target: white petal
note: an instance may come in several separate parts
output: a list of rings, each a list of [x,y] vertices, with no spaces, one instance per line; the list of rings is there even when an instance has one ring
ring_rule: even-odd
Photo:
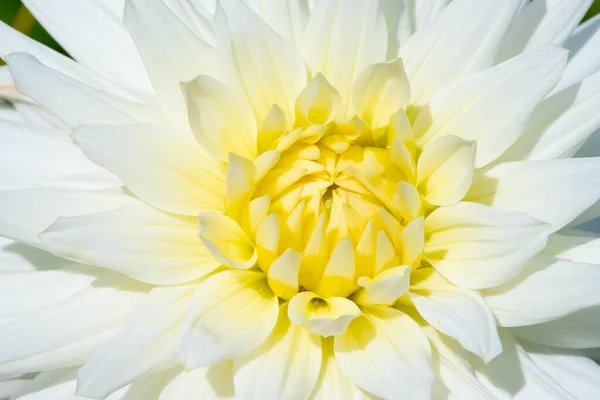
[[[25,387],[30,383],[30,379],[8,379],[6,380],[0,380],[0,398],[11,398],[19,396],[23,392]]]
[[[431,352],[427,338],[417,323],[408,316],[393,308],[363,308],[363,315],[352,322],[345,334],[335,338],[335,356],[340,368],[352,382],[366,391],[376,396],[390,399],[404,397],[417,400],[430,398],[433,375],[430,364]]]
[[[86,264],[96,265],[129,275],[141,281],[164,285],[192,281],[212,271],[219,265],[197,236],[197,218],[176,216],[160,212],[140,202],[132,206],[121,208],[115,211],[77,217],[61,218],[41,235],[42,242],[55,254]]]
[[[313,390],[320,373],[322,356],[321,349],[321,338],[317,335],[311,334],[301,325],[290,324],[287,314],[287,305],[280,307],[278,322],[270,336],[262,345],[250,353],[235,359],[234,366],[234,382],[236,395],[243,399],[251,400],[274,399],[305,400]]]
[[[116,390],[140,378],[153,372],[166,370],[178,364],[176,351],[180,335],[180,331],[188,301],[195,288],[191,285],[174,287],[156,288],[149,293],[142,304],[134,310],[127,324],[113,337],[109,343],[78,371],[78,394],[92,398],[104,398]]]
[[[213,366],[199,368],[189,371],[183,371],[170,382],[168,384],[162,392],[158,400],[234,400],[233,373],[233,362],[230,360]]]
[[[206,152],[221,161],[227,161],[229,152],[254,161],[257,154],[257,124],[251,110],[245,100],[224,83],[207,76],[200,76],[194,80],[186,83],[182,86],[186,96],[189,119],[195,137]]]
[[[410,6],[412,13],[411,17],[412,21],[413,31],[417,31],[436,19],[441,12],[448,4],[451,0],[409,0]]]
[[[246,0],[252,8],[261,18],[265,22],[276,32],[284,38],[290,43],[298,47],[303,37],[310,14],[309,5],[309,0],[286,0],[277,2],[273,2],[269,0]]]
[[[411,276],[411,266],[401,266],[388,269],[380,273],[373,279],[366,277],[362,277],[358,279],[358,283],[362,288],[353,294],[352,299],[357,303],[363,305],[392,305],[403,295],[408,292]]]
[[[476,167],[484,166],[497,158],[519,138],[530,114],[537,104],[546,96],[559,80],[566,62],[567,52],[563,49],[556,47],[549,47],[538,51],[522,55],[490,69],[463,77],[434,95],[427,107],[420,112],[414,126],[417,143],[422,146],[440,136],[453,135],[477,142]],[[477,40],[477,47],[482,44]]]
[[[140,95],[129,89],[116,85],[112,82],[99,76],[93,72],[86,66],[76,61],[53,50],[10,27],[3,22],[0,22],[0,36],[5,39],[0,44],[0,57],[5,58],[10,54],[15,53],[29,53],[42,62],[46,66],[62,74],[70,76],[74,80],[98,90],[105,91],[118,96],[123,97],[129,100],[140,101]]]
[[[342,101],[340,109],[340,117],[348,116],[352,86],[359,73],[369,65],[385,61],[387,49],[387,31],[383,8],[378,0],[336,0],[317,2],[307,25],[303,46],[306,63],[312,75],[320,73],[339,91]]]
[[[466,199],[501,209],[526,213],[539,220],[552,225],[552,232],[560,229],[573,220],[600,199],[600,158],[590,158],[588,159],[573,159],[542,161],[509,162],[497,165],[485,172],[475,174],[473,183],[470,191],[467,195]]]
[[[0,237],[0,273],[4,274],[11,273],[34,272],[60,268],[69,262],[62,258],[56,257],[42,250],[2,237]]]
[[[38,270],[7,273],[3,265],[11,259],[4,255],[4,248],[0,257],[2,276],[0,282],[0,291],[2,295],[0,302],[0,318],[16,318],[42,309],[48,306],[58,303],[75,295],[79,292],[88,288],[98,277],[103,271],[89,267],[74,264],[64,259],[58,259],[47,253],[46,257],[41,258],[38,254],[21,251],[29,246],[15,244],[12,251],[16,251],[28,256],[40,257],[36,263],[30,265],[34,268],[39,261],[45,268],[54,268],[50,270]]]
[[[194,34],[159,0],[131,0],[126,2],[124,14],[124,21],[131,34],[148,72],[159,101],[163,107],[176,113],[178,117],[185,118],[185,108],[184,99],[181,93],[180,82],[187,81],[201,74],[215,75],[217,71],[215,52],[213,48]]]
[[[527,51],[535,50],[553,43],[560,44],[567,40],[579,23],[591,4],[593,0],[534,0],[525,6],[512,23],[504,39],[498,56],[498,60],[505,60]]]
[[[121,20],[124,4],[120,1],[120,7],[107,6],[106,2],[93,1],[55,0],[24,0],[24,4],[53,37],[75,59],[100,75],[136,90],[147,92],[152,92],[149,80],[136,48],[125,26]],[[102,35],[97,34],[102,31]]]
[[[443,382],[458,398],[463,399],[498,400],[476,377],[474,371],[468,358],[468,354],[455,342],[448,339],[440,335],[432,328],[427,328],[426,332],[432,345],[434,367],[438,376]]]
[[[551,257],[540,255],[530,262],[519,277],[515,280],[494,288],[483,291],[485,298],[501,325],[506,327],[532,325],[560,318],[590,306],[600,305],[600,293],[598,289],[600,282],[600,266],[555,259]]]
[[[596,15],[595,17],[590,19],[579,26],[564,45],[570,51],[568,63],[558,87],[563,88],[580,81],[585,78],[600,70],[600,54],[597,50],[600,45],[600,17]]]
[[[67,136],[70,132],[66,130],[34,126],[29,123],[17,123],[4,120],[0,122],[0,129],[2,133],[0,137],[0,169],[2,173],[2,181],[0,185],[0,189],[4,190],[46,188],[85,190],[95,190],[120,187],[122,182],[109,172],[101,168],[86,158],[81,151]]]
[[[527,262],[545,246],[548,230],[548,226],[522,213],[504,211],[474,203],[459,203],[455,206],[438,208],[425,219],[425,256],[442,276],[459,286],[474,289],[496,286],[516,276]]]
[[[546,98],[536,109],[531,116],[529,124],[520,141],[504,156],[511,160],[529,159],[534,160],[547,160],[571,157],[581,148],[589,137],[600,128],[600,117],[596,111],[600,105],[600,71],[584,80]]]
[[[517,10],[520,0],[504,0],[500,2],[491,0],[454,0],[439,14],[434,23],[426,25],[408,40],[400,50],[400,55],[404,61],[413,94],[412,101],[418,104],[424,104],[443,86],[466,74],[479,71],[492,65],[499,44],[510,22]],[[418,4],[423,0],[413,0]]]
[[[213,162],[192,139],[187,140],[170,134],[166,127],[155,125],[129,125],[120,127],[88,126],[78,128],[73,136],[76,143],[91,160],[103,166],[117,175],[134,194],[146,202],[162,210],[184,215],[195,216],[202,210],[224,210],[225,186],[225,169]]]
[[[595,348],[600,347],[600,306],[596,306],[587,308],[564,317],[545,323],[522,327],[518,327],[511,329],[511,333],[518,337],[534,343],[538,343],[559,348],[571,348],[575,349],[586,348]]]
[[[360,72],[354,85],[352,94],[353,106],[360,117],[370,124],[372,129],[377,129],[388,125],[391,117],[394,113],[400,109],[406,109],[410,99],[410,85],[405,73],[402,61],[400,58],[394,60],[369,66]]]
[[[538,348],[538,346],[524,346],[529,352],[529,356],[534,363],[577,399],[594,399],[600,392],[600,383],[597,378],[600,374],[600,367],[595,361],[581,356],[563,355],[551,349]]]
[[[476,366],[480,374],[479,378],[494,388],[500,398],[506,396],[511,399],[518,400],[546,399],[567,400],[577,400],[574,396],[562,387],[558,381],[537,365],[523,348],[515,340],[508,332],[501,332],[502,343],[504,350],[496,359],[486,365],[480,362]]]
[[[83,124],[125,124],[156,120],[156,112],[155,107],[129,101],[106,92],[87,85],[75,79],[68,74],[64,74],[46,66],[33,56],[22,53],[17,53],[7,56],[6,60],[19,91],[29,96],[68,124],[73,127]],[[60,92],[60,96],[55,95]]]
[[[468,142],[456,136],[451,135],[440,137],[434,140],[425,147],[418,161],[417,168],[417,185],[425,199],[432,204],[441,206],[451,205],[460,201],[466,194],[471,184],[475,167],[476,147],[476,142]]]
[[[269,288],[264,274],[254,271],[227,270],[212,276],[200,285],[190,300],[190,304],[184,324],[179,350],[179,356],[185,366],[190,369],[208,365],[244,355],[258,347],[271,333],[276,323],[278,315],[278,299]]]
[[[307,74],[302,58],[293,47],[270,29],[244,2],[235,0],[221,0],[215,19],[215,25],[220,32],[219,39],[223,40],[218,44],[221,75],[244,95],[252,107],[260,126],[274,103],[286,112],[288,123],[292,121],[294,101],[306,83]],[[290,12],[297,11],[290,8]],[[274,10],[273,5],[268,6]],[[280,21],[284,22],[280,16]]]
[[[41,311],[10,322],[0,329],[0,339],[3,345],[0,349],[0,374],[16,374],[79,365],[84,362],[102,347],[115,332],[127,319],[134,308],[145,295],[149,287],[119,275],[109,274],[95,281],[94,286]]]
[[[39,234],[50,226],[58,217],[72,217],[113,210],[131,204],[132,199],[120,190],[116,189],[111,189],[95,191],[86,191],[55,189],[25,189],[21,190],[14,190],[0,191],[0,235],[39,247],[45,247],[38,238]]]
[[[474,353],[487,362],[499,354],[502,350],[496,327],[496,323],[493,315],[482,296],[478,292],[460,288],[453,285],[431,269],[419,269],[412,275],[413,283],[411,287],[411,299],[420,315],[433,327],[443,333],[457,340],[465,349]]]
[[[180,372],[180,368],[177,367],[170,370],[146,376],[137,380],[132,384],[125,388],[116,392],[107,398],[106,400],[157,400],[166,387],[175,377]]]
[[[60,369],[42,372],[29,381],[27,385],[21,390],[19,394],[9,399],[13,400],[85,400],[84,398],[76,395],[76,382],[74,378],[77,370],[73,368]]]

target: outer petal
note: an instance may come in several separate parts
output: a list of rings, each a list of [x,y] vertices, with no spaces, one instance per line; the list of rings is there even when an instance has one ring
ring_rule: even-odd
[[[233,365],[232,361],[226,361],[222,363],[208,367],[203,367],[188,371],[183,371],[172,380],[165,388],[160,395],[159,400],[233,400],[235,397],[233,383]]]
[[[573,220],[600,199],[600,158],[590,158],[588,159],[567,159],[563,160],[511,162],[500,164],[486,171],[475,175],[473,184],[465,199],[501,209],[526,213],[537,219],[551,224],[554,232]]]
[[[179,349],[179,355],[184,365],[190,369],[212,364],[243,355],[253,350],[266,340],[271,333],[276,323],[278,314],[278,300],[268,286],[265,276],[261,272],[228,270],[212,276],[202,283],[191,298],[188,312],[184,323],[182,337]]]
[[[513,21],[502,43],[499,53],[498,60],[505,60],[524,52],[534,50],[550,44],[561,44],[568,39],[587,11],[593,0],[535,0],[528,3]]]
[[[487,302],[500,322],[504,327],[531,325],[557,319],[590,306],[600,305],[600,293],[598,289],[600,282],[600,266],[566,261],[540,255],[531,262],[516,281],[510,282],[483,292]]]
[[[74,217],[93,213],[109,211],[131,204],[132,198],[125,195],[120,189],[113,189],[94,191],[87,191],[52,189],[25,189],[19,190],[0,191],[0,235],[38,247],[44,247],[39,238],[40,233],[49,227],[58,217]]]
[[[417,143],[422,146],[440,136],[453,135],[477,142],[476,167],[484,166],[497,158],[513,144],[522,133],[524,125],[533,109],[551,90],[559,80],[566,62],[567,53],[563,48],[552,47],[526,54],[484,71],[466,76],[454,82],[436,94],[419,114],[414,126]]]
[[[510,330],[517,337],[533,343],[537,343],[558,348],[571,348],[575,349],[586,348],[595,348],[600,347],[600,306],[596,306],[587,308],[564,317],[545,323],[521,327],[517,327]]]
[[[309,4],[309,0],[286,0],[278,2],[273,2],[269,0],[246,0],[249,5],[261,18],[265,22],[276,32],[284,38],[290,43],[298,47],[302,40],[310,14]]]
[[[61,268],[65,265],[66,260],[62,258],[56,257],[44,251],[6,238],[0,237],[0,273],[5,274],[12,273],[31,272],[35,272]]]
[[[423,106],[443,86],[468,73],[479,71],[492,65],[500,42],[519,5],[520,0],[508,0],[500,2],[492,0],[453,0],[439,15],[433,23],[427,25],[410,38],[400,50],[400,55],[405,62],[405,66],[413,92],[412,102]],[[411,0],[417,3],[423,3],[423,0]]]
[[[335,0],[317,2],[307,26],[303,44],[305,60],[312,75],[320,73],[340,92],[342,103],[340,109],[340,117],[348,116],[350,95],[355,79],[366,66],[385,61],[387,49],[387,31],[383,9],[379,0]],[[354,27],[349,31],[348,26]]]
[[[259,125],[261,125],[265,117],[274,104],[284,110],[288,118],[288,122],[292,121],[294,101],[306,83],[307,74],[301,57],[292,46],[269,28],[266,23],[253,12],[244,2],[236,0],[221,0],[215,18],[215,26],[219,33],[218,37],[219,57],[222,77],[227,77],[229,82],[244,95],[254,111]],[[278,6],[268,5],[273,10]],[[280,21],[285,21],[280,17]]]
[[[124,1],[111,2],[60,0],[25,0],[24,4],[72,57],[86,66],[91,70],[111,80],[118,81],[121,85],[145,92],[152,91],[147,75],[136,48],[125,26],[121,20],[124,5]],[[102,35],[97,34],[102,31]]]
[[[134,308],[145,295],[149,287],[115,274],[110,274],[95,281],[93,286],[75,295],[36,313],[31,314],[5,324],[0,331],[0,339],[3,345],[0,351],[0,374],[18,374],[78,365],[84,362],[102,347],[105,343],[127,319]]]
[[[268,339],[260,346],[250,353],[236,359],[234,363],[234,381],[236,394],[240,399],[251,400],[274,399],[305,400],[313,390],[319,376],[322,357],[320,336],[309,333],[302,325],[291,324],[287,315],[287,305],[280,306],[278,322]]]
[[[425,257],[439,273],[452,282],[463,287],[474,289],[496,286],[516,276],[521,270],[526,262],[541,250],[545,245],[549,227],[526,214],[499,210],[474,203],[458,203],[457,205],[435,209],[425,220]]]
[[[127,323],[111,340],[108,344],[78,371],[78,394],[92,398],[104,398],[113,392],[129,383],[154,372],[166,370],[176,365],[178,360],[176,352],[180,334],[180,330],[189,298],[193,292],[194,286],[182,286],[153,289],[142,304],[135,310]]]
[[[476,354],[486,362],[494,358],[503,350],[497,333],[496,322],[492,313],[482,297],[478,292],[460,288],[453,285],[431,269],[418,269],[412,276],[413,284],[411,288],[411,299],[420,315],[433,327],[443,333],[455,339],[466,349]]]
[[[91,160],[105,167],[120,177],[128,188],[144,201],[162,210],[184,215],[195,216],[202,210],[224,210],[225,186],[225,173],[222,167],[213,162],[192,139],[188,140],[176,136],[170,135],[166,127],[155,125],[131,125],[115,127],[80,127],[73,135],[76,143]]]
[[[122,208],[115,211],[78,217],[61,218],[41,235],[43,243],[53,252],[66,258],[124,273],[142,281],[163,285],[191,281],[213,271],[219,264],[205,247],[197,236],[197,223],[195,218],[181,217],[163,213],[141,203],[137,203],[133,206]]]
[[[207,76],[200,76],[194,80],[184,84],[183,89],[186,96],[189,119],[194,135],[205,151],[220,161],[227,161],[230,152],[253,161],[257,154],[257,125],[251,110],[245,100],[224,83]]]
[[[159,0],[130,0],[126,2],[124,21],[133,38],[146,67],[160,103],[166,109],[174,112],[185,122],[185,108],[184,99],[181,93],[180,82],[187,81],[201,74],[215,75],[217,71],[216,59],[213,48],[194,34]]]
[[[126,124],[153,120],[157,119],[155,107],[132,102],[95,88],[73,78],[68,70],[64,73],[51,69],[29,54],[18,53],[9,55],[6,59],[18,90],[36,101],[69,125],[73,127],[83,124]],[[60,92],[60,96],[55,95]]]
[[[411,399],[429,399],[433,380],[433,372],[430,365],[431,351],[425,335],[417,323],[400,311],[390,308],[363,308],[364,315],[351,322],[346,333],[335,338],[335,356],[340,368],[353,383],[375,396],[385,398],[398,398],[404,396]]]
[[[585,78],[600,70],[600,55],[597,50],[600,43],[600,17],[597,15],[579,26],[565,44],[564,46],[570,50],[569,60],[558,88],[564,88]]]

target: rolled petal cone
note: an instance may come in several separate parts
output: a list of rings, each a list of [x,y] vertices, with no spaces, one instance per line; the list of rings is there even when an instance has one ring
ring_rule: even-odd
[[[85,0],[23,0],[26,6],[73,58],[61,55],[0,24],[0,55],[8,65],[0,68],[0,315],[0,397],[15,400],[188,400],[197,399],[288,400],[597,399],[600,395],[600,367],[592,360],[600,355],[600,116],[600,18],[580,24],[592,0]]]

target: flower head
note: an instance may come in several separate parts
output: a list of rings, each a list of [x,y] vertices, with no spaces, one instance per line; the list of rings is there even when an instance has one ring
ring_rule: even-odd
[[[181,400],[191,398],[284,399],[445,399],[452,395],[462,398],[580,398],[579,386],[556,371],[569,363],[597,374],[589,359],[560,355],[548,346],[579,349],[600,346],[597,335],[576,321],[599,313],[598,239],[570,229],[598,215],[595,205],[600,198],[600,158],[570,157],[596,151],[585,143],[600,125],[597,113],[600,66],[592,48],[600,36],[596,20],[572,35],[590,1],[507,0],[399,1],[376,0],[256,1],[126,0],[122,22],[119,7],[106,11],[97,0],[78,6],[89,27],[56,19],[55,2],[30,1],[31,8],[80,63],[58,56],[1,27],[10,38],[0,44],[16,87],[1,91],[14,104],[16,122],[0,121],[9,133],[1,138],[22,158],[13,172],[0,194],[0,234],[14,240],[2,248],[13,268],[0,270],[7,306],[0,313],[8,328],[0,333],[0,378],[40,372],[25,392],[48,396],[67,392],[88,398]],[[92,16],[107,12],[106,26]],[[107,31],[107,43],[96,39]]]

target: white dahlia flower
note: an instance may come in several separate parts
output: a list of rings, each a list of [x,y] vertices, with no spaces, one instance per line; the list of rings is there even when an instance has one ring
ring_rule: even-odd
[[[74,59],[66,58],[1,25],[0,54],[8,64],[0,74],[0,169],[0,319],[0,395],[20,400],[189,400],[196,399],[293,400],[399,399],[410,400],[597,399],[600,395],[600,368],[592,360],[600,343],[600,237],[594,236],[594,221],[600,211],[600,139],[593,133],[600,128],[600,18],[578,26],[592,0],[209,0],[23,0]]]

